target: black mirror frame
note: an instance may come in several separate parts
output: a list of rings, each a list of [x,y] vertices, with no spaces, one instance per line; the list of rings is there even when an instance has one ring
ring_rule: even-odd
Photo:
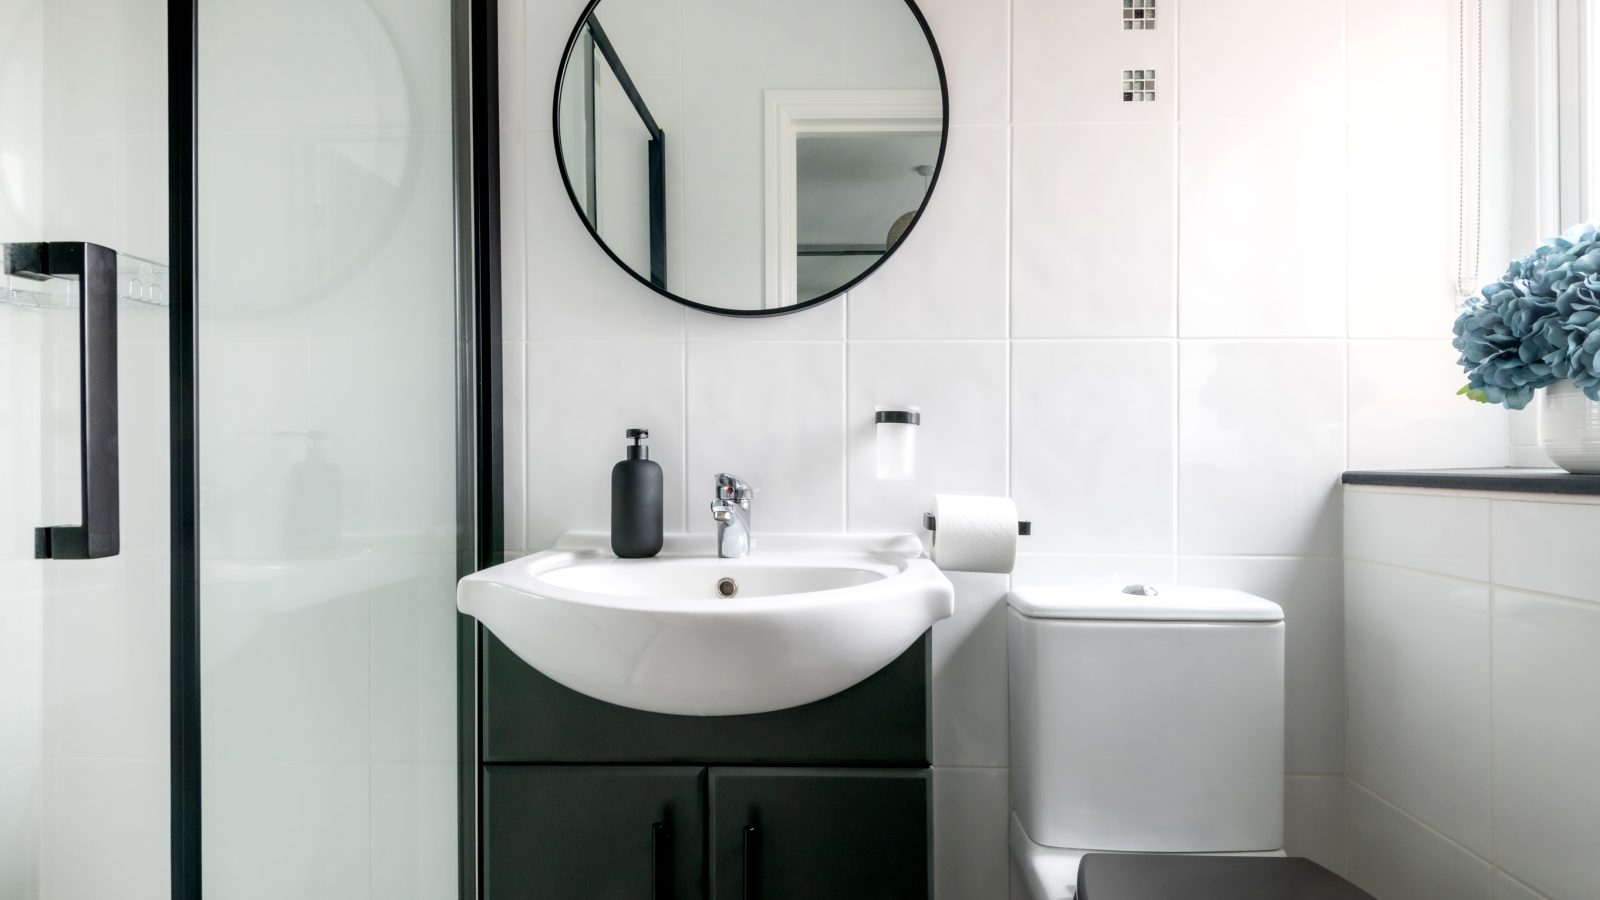
[[[924,196],[912,220],[894,246],[853,279],[826,294],[791,306],[772,308],[736,309],[713,306],[690,300],[655,284],[637,272],[610,248],[585,213],[568,174],[567,162],[562,149],[561,100],[565,77],[572,54],[592,13],[603,0],[589,0],[579,17],[561,55],[555,82],[551,113],[556,159],[565,190],[574,210],[590,235],[612,261],[636,281],[658,294],[689,308],[712,314],[738,318],[763,318],[787,315],[817,306],[849,291],[872,275],[901,248],[920,222],[937,187],[943,169],[951,128],[950,101],[945,67],[933,32],[915,0],[903,0],[921,29],[932,55],[939,82],[942,124],[938,156]]]

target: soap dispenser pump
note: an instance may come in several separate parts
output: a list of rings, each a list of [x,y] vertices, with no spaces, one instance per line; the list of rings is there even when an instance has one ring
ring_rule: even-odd
[[[612,495],[611,538],[613,552],[620,558],[647,558],[656,556],[663,547],[664,492],[662,468],[649,458],[649,448],[642,442],[650,436],[646,429],[635,428],[625,431],[632,444],[627,449],[627,457],[613,466],[611,483]]]

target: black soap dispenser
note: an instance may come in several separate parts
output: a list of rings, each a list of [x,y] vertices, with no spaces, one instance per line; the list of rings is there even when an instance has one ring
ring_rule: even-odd
[[[611,483],[612,489],[611,539],[613,551],[618,558],[647,558],[656,556],[663,547],[664,490],[662,468],[649,458],[649,448],[642,443],[649,435],[648,430],[635,428],[626,430],[626,436],[634,442],[627,449],[627,458],[613,466]]]

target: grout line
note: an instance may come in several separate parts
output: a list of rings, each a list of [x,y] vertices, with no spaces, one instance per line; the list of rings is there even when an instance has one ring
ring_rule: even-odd
[[[1349,7],[1347,3],[1342,7],[1341,26],[1341,84],[1343,88],[1343,157],[1341,161],[1343,176],[1343,203],[1345,218],[1342,229],[1344,278],[1343,292],[1344,360],[1342,411],[1344,430],[1344,469],[1350,469],[1353,452],[1353,431],[1351,417],[1351,400],[1353,393],[1353,375],[1351,334],[1350,269],[1351,196],[1350,143]]]
[[[1496,738],[1495,675],[1496,645],[1495,641],[1499,588],[1495,584],[1496,575],[1494,561],[1495,555],[1492,551],[1485,555],[1491,587],[1489,591],[1487,632],[1488,648],[1488,688],[1486,702],[1488,715],[1489,771],[1489,848],[1491,865],[1496,865],[1499,857],[1499,825],[1496,811],[1499,807],[1497,770],[1498,750]],[[1495,521],[1495,503],[1490,503],[1488,508],[1489,528],[1489,537],[1492,547]]]
[[[681,399],[680,438],[681,442],[680,459],[680,488],[683,496],[680,505],[680,527],[686,534],[689,530],[689,509],[690,501],[689,492],[690,422],[689,359],[689,344],[685,339],[679,345]]]
[[[1353,786],[1389,808],[1411,822],[1450,844],[1457,849],[1486,864],[1491,869],[1495,868],[1493,862],[1485,858],[1465,845],[1382,795],[1353,777],[1347,775],[1346,780]]]
[[[840,485],[841,519],[843,530],[848,533],[851,529],[850,500],[850,477],[851,463],[850,440],[851,429],[850,414],[850,355],[848,342],[838,342],[840,350],[842,371],[840,416],[841,420],[841,480]],[[878,438],[874,428],[874,439]]]
[[[1443,573],[1427,569],[1384,561],[1380,561],[1354,556],[1345,556],[1345,562],[1354,563],[1365,566],[1386,568],[1408,573],[1428,576],[1452,582],[1486,588],[1494,588],[1493,583],[1469,577],[1459,575]]]
[[[1175,341],[1173,349],[1171,436],[1172,459],[1170,472],[1171,484],[1171,521],[1170,544],[1175,555],[1174,568],[1178,569],[1178,560],[1184,548],[1182,544],[1182,470],[1183,448],[1182,373],[1184,354],[1182,320],[1183,298],[1181,275],[1184,240],[1182,226],[1183,199],[1182,162],[1183,122],[1182,109],[1184,97],[1182,90],[1183,78],[1181,69],[1182,3],[1171,4],[1164,14],[1172,17],[1173,33],[1171,63],[1173,76],[1170,90],[1173,94],[1171,175],[1172,179],[1172,218],[1171,222],[1172,260],[1170,291],[1171,325]]]

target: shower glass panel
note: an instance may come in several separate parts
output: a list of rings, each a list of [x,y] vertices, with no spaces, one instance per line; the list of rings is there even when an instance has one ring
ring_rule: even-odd
[[[0,0],[0,899],[96,897],[163,900],[169,895],[168,611],[169,567],[166,27],[165,4],[155,0]]]
[[[456,577],[455,324],[456,304],[450,0],[199,0],[197,93],[201,715],[203,888],[206,900],[453,897],[457,894],[454,581]]]

